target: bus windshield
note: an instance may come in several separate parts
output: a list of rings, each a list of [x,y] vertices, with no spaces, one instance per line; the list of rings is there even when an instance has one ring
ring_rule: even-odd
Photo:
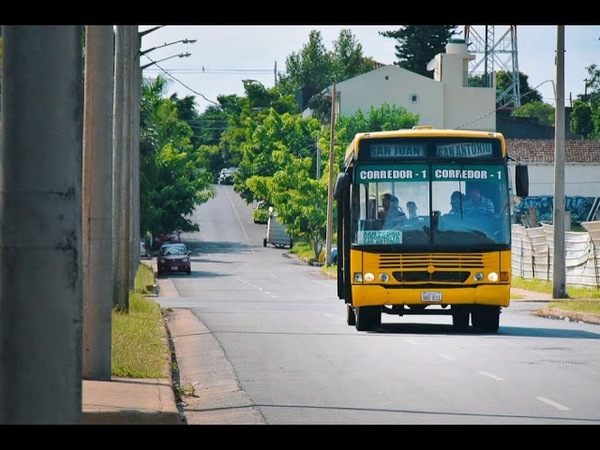
[[[506,165],[499,162],[478,160],[477,162],[401,162],[383,165],[370,162],[356,162],[352,187],[351,246],[394,246],[394,251],[398,251],[398,246],[416,251],[430,251],[434,248],[458,249],[505,248],[510,246],[510,218],[508,185]]]

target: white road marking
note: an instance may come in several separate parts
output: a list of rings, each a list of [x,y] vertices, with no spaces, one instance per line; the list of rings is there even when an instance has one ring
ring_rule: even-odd
[[[494,374],[488,372],[478,371],[479,374],[489,377],[497,381],[504,381],[504,379]]]
[[[536,399],[547,404],[556,408],[563,411],[568,411],[571,409],[561,404],[547,398],[543,397],[536,397]]]
[[[441,357],[445,359],[453,361],[456,360],[456,359],[448,355],[443,354],[439,353],[441,354],[437,354]]]

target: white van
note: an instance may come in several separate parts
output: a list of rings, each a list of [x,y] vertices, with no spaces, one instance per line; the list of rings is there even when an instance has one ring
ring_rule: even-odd
[[[266,236],[263,240],[263,246],[266,247],[268,243],[278,248],[283,248],[287,246],[291,249],[293,246],[293,239],[288,233],[284,225],[280,223],[276,216],[272,213],[272,209],[267,222],[267,229]]]

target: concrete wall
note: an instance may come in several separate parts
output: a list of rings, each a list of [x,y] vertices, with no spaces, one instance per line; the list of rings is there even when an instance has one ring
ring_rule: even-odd
[[[565,165],[565,196],[575,197],[579,196],[586,197],[600,197],[600,163],[569,163]],[[554,165],[547,163],[527,163],[529,174],[529,196],[541,196],[554,194]],[[514,181],[514,164],[509,164],[512,179]]]

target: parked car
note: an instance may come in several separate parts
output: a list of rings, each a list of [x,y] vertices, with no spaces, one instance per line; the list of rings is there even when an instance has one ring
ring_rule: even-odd
[[[191,261],[190,256],[192,252],[188,248],[184,243],[164,243],[160,248],[157,257],[157,271],[159,276],[168,273],[180,273],[191,274]]]
[[[230,168],[225,168],[221,170],[219,177],[218,184],[223,184],[232,185],[234,182],[234,174],[240,169],[237,167],[228,167]]]
[[[217,182],[219,184],[225,184],[224,181],[227,178],[229,170],[228,168],[224,168],[220,171]]]

